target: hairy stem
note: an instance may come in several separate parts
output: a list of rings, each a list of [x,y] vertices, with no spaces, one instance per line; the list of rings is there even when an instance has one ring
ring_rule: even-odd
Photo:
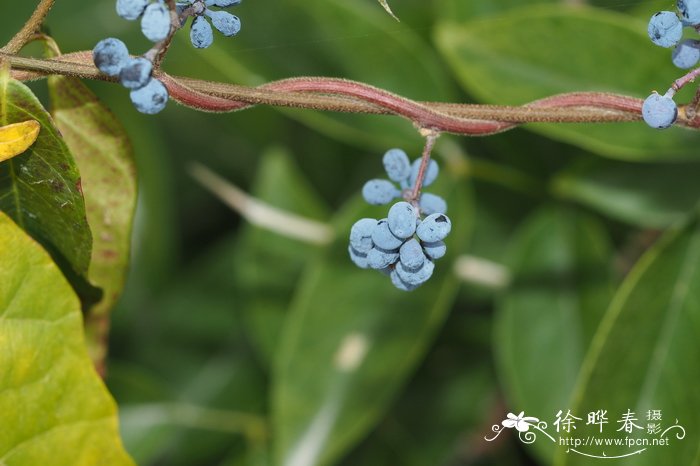
[[[411,194],[411,200],[417,208],[422,187],[426,172],[431,156],[432,151],[436,141],[440,133],[432,131],[421,131],[425,136],[426,140],[422,155],[421,163],[419,169]]]
[[[32,38],[34,34],[38,32],[45,18],[49,12],[55,1],[56,0],[41,0],[39,4],[31,16],[27,21],[20,31],[15,34],[12,38],[0,51],[11,54],[15,54],[21,50]]]
[[[555,95],[520,106],[508,106],[420,102],[362,83],[343,79],[320,77],[295,78],[272,82],[258,87],[250,87],[171,76],[159,71],[156,76],[164,82],[173,99],[184,105],[204,111],[227,112],[239,110],[255,105],[270,105],[352,113],[391,114],[404,117],[419,127],[431,130],[466,135],[487,135],[509,130],[521,123],[592,123],[637,121],[641,119],[642,99],[610,93],[584,92]],[[38,79],[50,74],[60,74],[89,79],[112,81],[93,66],[91,51],[68,53],[56,59],[41,59],[21,57],[0,52],[0,59],[9,62],[13,69],[13,77],[24,80]],[[693,128],[700,128],[700,120],[687,119],[682,112],[677,124]]]

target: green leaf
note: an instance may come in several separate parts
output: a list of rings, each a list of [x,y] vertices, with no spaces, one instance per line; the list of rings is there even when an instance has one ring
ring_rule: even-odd
[[[485,103],[516,105],[559,93],[582,91],[609,91],[645,98],[653,90],[666,89],[679,73],[669,62],[668,51],[651,45],[647,36],[645,23],[630,16],[594,8],[539,5],[510,11],[505,14],[460,24],[447,20],[438,26],[436,36],[437,45],[455,71],[464,88]],[[680,128],[672,128],[666,131],[653,130],[641,122],[609,124],[527,124],[528,129],[584,148],[605,156],[634,160],[698,158],[696,148],[700,142],[700,134]]]
[[[638,466],[666,464],[683,465],[697,465],[700,458],[700,394],[695,383],[700,379],[700,347],[697,342],[700,331],[700,224],[696,216],[681,229],[670,231],[640,259],[616,294],[593,340],[578,381],[571,409],[579,415],[600,409],[608,410],[610,424],[606,426],[606,435],[613,437],[647,438],[646,429],[629,434],[615,431],[621,426],[615,422],[629,409],[636,413],[637,423],[646,428],[647,410],[661,410],[663,430],[677,421],[685,430],[685,439],[676,439],[676,431],[668,432],[669,445],[647,448],[643,453],[615,463]],[[560,465],[589,465],[591,460],[566,453],[566,449],[560,447],[556,463]],[[629,453],[640,448],[619,448],[605,447],[607,456]]]
[[[3,349],[0,355],[0,407],[4,426],[0,431],[0,463],[10,466],[54,465],[58,466],[129,465],[133,463],[122,448],[117,426],[116,405],[95,372],[85,349],[80,304],[70,286],[47,254],[4,214],[0,212],[0,314],[1,321],[0,334]]]
[[[491,0],[487,2],[483,2],[456,0],[438,0],[437,4],[438,18],[444,20],[452,22],[459,22],[466,21],[493,15],[497,15],[507,11],[529,5],[544,3],[555,3],[557,0]]]
[[[247,223],[241,234],[236,253],[234,279],[240,286],[239,296],[244,300],[239,309],[246,325],[251,339],[262,360],[269,366],[279,345],[279,338],[288,307],[304,267],[317,253],[319,246],[284,236]],[[258,174],[251,193],[256,198],[280,209],[311,219],[324,221],[329,218],[328,208],[322,202],[288,152],[274,148],[264,153],[258,169]]]
[[[347,257],[347,233],[326,251],[325,255],[310,265],[305,274],[285,325],[273,375],[272,416],[275,464],[290,466],[300,465],[309,466],[333,463],[373,427],[422,358],[455,299],[458,284],[451,268],[451,261],[466,242],[471,207],[464,189],[464,179],[452,179],[447,183],[451,210],[461,213],[453,218],[453,231],[448,240],[449,257],[436,263],[436,276],[412,294],[396,290],[387,278],[374,271],[357,269]],[[360,208],[356,201],[337,216],[338,231],[347,232],[357,219],[375,212],[385,212],[386,208]]]
[[[103,290],[103,299],[91,308],[86,319],[86,329],[93,358],[99,365],[106,354],[106,335],[108,327],[108,314],[121,294],[129,261],[132,221],[136,203],[137,186],[132,148],[125,130],[115,117],[79,79],[69,77],[51,76],[48,81],[53,117],[80,170],[87,217],[93,236],[93,248],[88,274],[89,281]]]
[[[84,275],[87,271],[90,260],[92,239],[85,212],[85,205],[80,189],[80,176],[70,151],[49,116],[31,90],[21,83],[10,78],[6,72],[0,72],[0,126],[35,119],[42,125],[36,142],[23,154],[0,164],[0,209],[12,218],[15,222],[52,252],[57,252],[80,275]]]
[[[650,164],[633,164],[601,159],[589,159],[574,165],[556,177],[553,182],[553,191],[558,196],[581,203],[615,219],[645,228],[662,228],[683,220],[694,207],[700,198],[700,186],[697,181],[700,165],[687,163],[669,164],[654,163]]]
[[[540,417],[553,415],[567,404],[575,384],[577,375],[590,341],[612,294],[610,267],[611,250],[607,236],[599,223],[595,219],[569,210],[550,208],[535,213],[517,233],[513,239],[509,262],[514,282],[499,302],[495,319],[494,345],[498,366],[512,412],[522,411]],[[553,445],[548,442],[536,442],[534,446],[542,457],[552,457]]]

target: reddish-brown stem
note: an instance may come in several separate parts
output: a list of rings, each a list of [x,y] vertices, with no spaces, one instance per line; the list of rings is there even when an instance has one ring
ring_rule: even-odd
[[[425,176],[426,171],[429,163],[434,145],[440,133],[432,131],[427,131],[423,130],[425,133],[425,145],[422,154],[421,162],[417,176],[411,194],[410,200],[416,208],[420,197],[421,191]]]
[[[187,106],[205,111],[224,112],[239,110],[258,104],[353,113],[394,114],[408,119],[421,128],[467,135],[488,135],[507,130],[523,123],[576,123],[637,121],[641,119],[642,99],[609,93],[581,92],[552,96],[520,106],[510,106],[417,102],[396,94],[366,84],[342,79],[319,77],[294,78],[270,83],[257,87],[251,87],[170,76],[160,71],[156,76],[165,83],[173,99]],[[0,60],[6,60],[13,68],[13,77],[26,80],[37,79],[49,74],[60,74],[90,79],[111,80],[93,67],[91,52],[76,52],[49,60],[21,57],[0,52]],[[682,111],[677,124],[693,128],[700,128],[700,121],[688,119]]]

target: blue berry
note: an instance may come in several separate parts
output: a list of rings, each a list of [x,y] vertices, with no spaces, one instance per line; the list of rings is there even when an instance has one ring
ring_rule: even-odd
[[[116,7],[117,14],[121,17],[128,20],[136,20],[143,13],[149,2],[149,0],[117,0]]]
[[[390,277],[393,285],[397,288],[404,291],[412,291],[418,286],[414,285],[410,285],[403,281],[396,270],[397,269],[391,270]]]
[[[356,251],[350,244],[348,247],[348,251],[351,259],[355,265],[363,269],[369,268],[367,254],[363,254]]]
[[[689,25],[696,25],[700,23],[700,0],[677,0],[677,7],[681,15],[682,20]]]
[[[383,164],[390,180],[400,183],[406,181],[409,177],[411,173],[411,167],[409,159],[405,152],[400,149],[391,149],[384,154],[383,159]]]
[[[93,60],[96,67],[102,72],[110,76],[118,76],[130,58],[128,50],[125,44],[121,41],[115,38],[107,38],[99,42],[93,49]]]
[[[148,60],[141,57],[129,59],[126,65],[122,69],[119,75],[120,83],[126,88],[134,90],[139,89],[147,85],[151,78],[152,68],[152,63]]]
[[[242,0],[206,0],[206,2],[205,2],[207,6],[215,6],[224,8],[240,4]]]
[[[389,228],[387,219],[383,219],[378,221],[372,233],[372,240],[375,245],[386,250],[394,250],[399,248],[403,244],[404,240],[396,237]]]
[[[350,245],[359,253],[366,254],[371,250],[374,245],[372,239],[373,233],[377,224],[377,220],[370,218],[364,218],[359,220],[351,227],[350,236]]]
[[[402,201],[395,204],[390,208],[388,215],[388,225],[390,230],[396,237],[404,239],[411,237],[416,231],[417,216],[415,210],[411,204]]]
[[[423,180],[422,187],[426,187],[433,183],[437,177],[439,173],[439,168],[437,162],[431,159],[429,162],[425,172]],[[409,181],[411,186],[415,186],[418,175],[422,161],[423,160],[419,158],[414,161],[411,168],[411,172]]]
[[[442,241],[437,241],[435,242],[422,242],[422,246],[425,252],[426,256],[433,260],[441,259],[446,253],[446,244]]]
[[[653,92],[644,102],[642,109],[642,115],[645,122],[650,126],[654,128],[661,129],[668,128],[677,120],[678,110],[676,103],[670,97]]]
[[[423,266],[426,257],[420,244],[416,239],[412,238],[403,244],[400,249],[400,260],[402,265],[409,270],[415,270]]]
[[[651,17],[648,27],[648,34],[653,43],[662,47],[669,48],[677,44],[681,40],[683,29],[683,25],[675,13],[668,11],[661,11]]]
[[[213,31],[210,25],[203,16],[198,16],[193,20],[190,33],[191,42],[194,47],[202,49],[210,46],[213,42]]]
[[[378,270],[385,269],[391,265],[396,263],[399,258],[399,253],[396,251],[389,251],[376,247],[371,249],[367,255],[368,265],[372,268]]]
[[[400,279],[404,282],[409,285],[417,286],[427,281],[432,276],[434,269],[434,263],[431,261],[426,259],[421,267],[415,270],[406,268],[401,262],[397,262],[395,269]]]
[[[422,193],[420,198],[419,205],[423,214],[428,215],[435,213],[441,213],[443,214],[447,212],[447,205],[445,201],[442,197],[429,193]]]
[[[682,69],[688,69],[694,67],[700,60],[700,41],[688,39],[679,43],[674,49],[672,55],[672,61],[675,66]]]
[[[146,8],[141,21],[141,29],[144,36],[152,42],[159,42],[165,39],[169,34],[171,26],[171,18],[169,9],[164,5],[160,3],[152,3]]]
[[[210,17],[214,27],[225,36],[229,37],[237,34],[241,28],[241,23],[238,17],[227,12],[219,11],[205,10],[205,14]]]
[[[384,205],[401,196],[401,192],[390,182],[387,180],[375,179],[367,182],[364,184],[362,191],[363,196],[366,202],[372,205]]]
[[[145,114],[154,114],[158,113],[164,109],[167,103],[169,96],[166,88],[163,83],[156,79],[151,79],[145,86],[139,89],[131,91],[130,96],[132,102],[138,111]]]
[[[430,243],[442,240],[447,237],[451,230],[451,223],[448,217],[443,214],[431,214],[422,221],[416,230],[416,234],[422,241]]]

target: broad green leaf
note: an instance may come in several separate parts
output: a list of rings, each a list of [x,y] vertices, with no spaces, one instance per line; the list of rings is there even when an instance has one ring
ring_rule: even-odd
[[[668,51],[652,45],[647,36],[645,22],[620,13],[592,8],[539,5],[510,11],[504,14],[472,22],[454,23],[447,19],[436,30],[436,40],[439,48],[452,66],[464,88],[484,103],[516,105],[559,93],[583,91],[608,91],[645,98],[653,90],[667,89],[679,73],[669,61]],[[605,156],[635,160],[697,158],[697,147],[700,142],[700,133],[679,128],[672,128],[666,131],[653,130],[641,122],[608,124],[527,124],[528,129],[584,148]]]
[[[0,162],[7,160],[23,153],[35,142],[38,136],[41,125],[35,120],[29,120],[12,124],[0,127]]]
[[[56,125],[74,156],[80,170],[87,217],[93,236],[93,248],[88,274],[89,281],[103,290],[103,299],[90,309],[86,321],[86,329],[93,358],[98,365],[102,363],[106,352],[106,334],[109,326],[108,315],[120,295],[124,285],[126,269],[129,262],[132,220],[136,203],[136,178],[132,149],[125,130],[114,116],[80,80],[69,77],[51,76],[49,80],[49,89],[53,115]]]
[[[246,225],[241,233],[235,260],[234,281],[241,286],[239,294],[243,302],[239,308],[251,338],[263,361],[269,366],[278,345],[281,329],[293,294],[305,264],[316,255],[319,247],[296,239],[285,237],[253,225]],[[258,174],[251,193],[256,198],[280,209],[311,219],[324,221],[329,218],[328,209],[321,201],[289,154],[281,149],[271,149],[264,153],[258,169]]]
[[[425,285],[411,293],[401,292],[393,287],[388,278],[375,271],[357,269],[347,257],[347,233],[357,218],[387,211],[385,207],[359,209],[357,201],[339,213],[335,223],[343,234],[319,259],[311,263],[305,274],[286,321],[273,375],[272,414],[275,464],[288,466],[332,464],[373,427],[422,358],[455,299],[458,287],[450,262],[465,246],[471,209],[464,187],[464,179],[444,176],[443,183],[448,186],[450,210],[454,212],[453,231],[448,240],[448,256],[436,264],[436,275]]]
[[[697,342],[700,331],[700,224],[696,216],[682,228],[670,231],[640,259],[616,294],[592,342],[590,350],[586,356],[571,406],[572,411],[584,416],[589,412],[604,409],[608,411],[609,424],[605,426],[605,435],[614,438],[651,438],[660,436],[647,434],[647,415],[649,410],[662,410],[662,430],[677,423],[685,428],[685,439],[676,439],[677,429],[666,433],[669,445],[648,448],[640,454],[616,462],[616,464],[640,466],[665,464],[682,465],[697,465],[700,461],[700,396],[696,383],[700,378],[700,347]],[[589,465],[591,460],[559,448],[556,465]],[[617,432],[621,425],[617,421],[630,409],[643,429],[633,429],[633,433]],[[605,447],[605,455],[627,454],[640,448],[623,448]],[[580,448],[585,453],[601,454],[598,448]]]
[[[610,268],[611,247],[604,231],[595,219],[561,208],[551,208],[535,213],[517,233],[512,243],[509,263],[514,282],[499,302],[495,319],[494,347],[499,370],[509,402],[509,411],[517,413],[523,411],[528,415],[548,419],[566,406],[572,392],[580,366],[602,315],[609,303],[612,292]],[[552,457],[553,445],[547,442],[536,442],[534,445],[540,455]]]
[[[276,3],[274,9],[264,9],[256,12],[256,20],[269,26],[264,28],[249,28],[232,42],[216,41],[208,50],[183,57],[181,70],[174,68],[173,72],[189,75],[192,60],[203,61],[225,81],[250,85],[259,85],[272,80],[305,75],[334,76],[357,80],[389,90],[417,100],[451,100],[454,88],[440,59],[411,28],[400,26],[372,2],[335,0],[311,0],[303,2],[281,0]],[[420,143],[420,138],[410,122],[399,117],[340,114],[291,109],[281,109],[284,114],[318,131],[350,144],[384,150],[395,145],[397,140]],[[189,42],[184,34],[180,39]]]
[[[558,196],[576,201],[613,218],[638,226],[648,228],[664,228],[685,218],[700,199],[700,186],[697,182],[700,165],[687,163],[669,164],[633,164],[601,159],[589,159],[577,164],[555,178],[553,182],[553,191]]]
[[[4,214],[0,212],[0,317],[0,339],[3,349],[0,354],[0,410],[3,419],[0,431],[0,464],[11,466],[54,465],[58,466],[129,465],[133,464],[123,449],[118,435],[116,406],[93,367],[84,345],[80,303],[68,283],[46,252]]]
[[[0,209],[12,218],[17,224],[45,246],[50,251],[61,255],[80,276],[87,272],[91,251],[91,234],[86,218],[84,201],[81,192],[81,179],[71,153],[50,117],[29,88],[17,81],[9,78],[8,73],[0,71],[0,126],[35,119],[42,125],[39,135],[33,146],[23,154],[0,163]]]
[[[497,381],[488,356],[490,341],[482,336],[490,334],[491,320],[490,312],[454,312],[449,317],[437,338],[434,346],[411,381],[379,425],[355,450],[343,459],[342,465],[384,466],[390,464],[405,466],[430,466],[454,464],[457,457],[467,464],[471,458],[480,454],[475,451],[463,451],[463,440],[483,439],[483,421],[490,416],[494,405],[500,403]],[[507,448],[500,448],[498,453],[507,452]]]

